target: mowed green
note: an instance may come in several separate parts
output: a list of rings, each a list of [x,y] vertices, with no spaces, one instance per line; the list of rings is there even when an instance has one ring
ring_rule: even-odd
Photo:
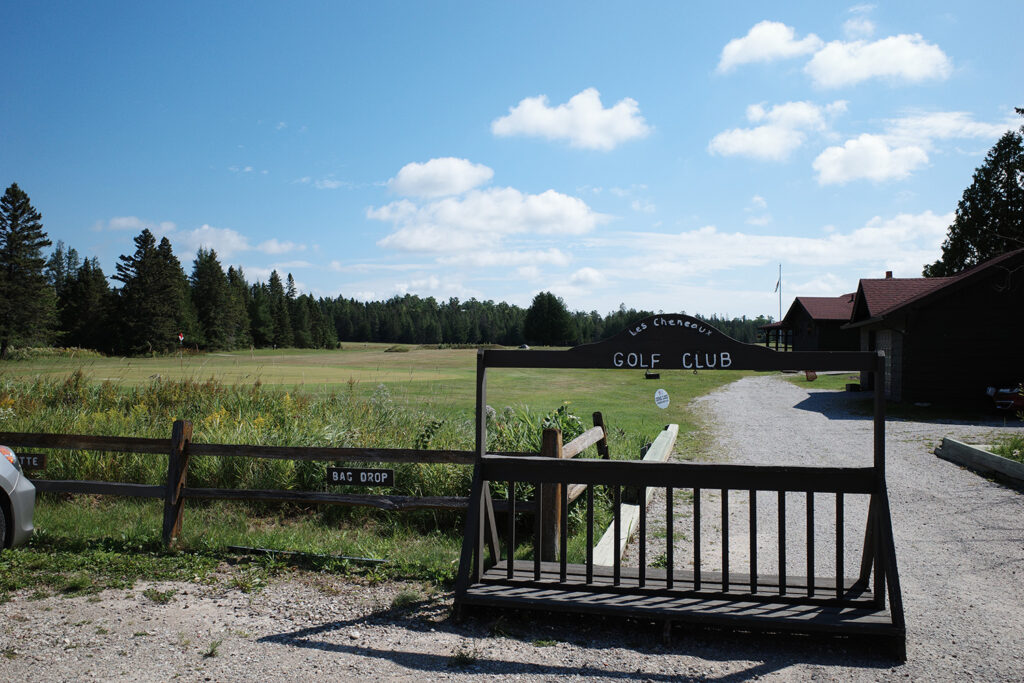
[[[204,381],[212,378],[225,385],[261,385],[315,394],[352,390],[367,397],[382,383],[396,401],[439,416],[455,413],[472,414],[475,402],[476,349],[442,349],[367,343],[345,344],[341,350],[267,350],[188,354],[150,358],[89,357],[51,357],[0,364],[0,377],[11,379],[62,379],[80,369],[90,382],[110,381],[122,385],[145,384],[155,379]],[[587,419],[593,411],[602,411],[609,426],[629,432],[655,433],[668,423],[679,423],[684,433],[695,426],[686,405],[694,398],[749,373],[734,371],[662,371],[660,380],[646,380],[642,370],[586,370],[498,369],[489,370],[487,403],[499,411],[506,406],[527,406],[533,411],[545,413],[568,401],[575,413]],[[656,389],[664,389],[670,396],[670,405],[662,410],[653,402]]]

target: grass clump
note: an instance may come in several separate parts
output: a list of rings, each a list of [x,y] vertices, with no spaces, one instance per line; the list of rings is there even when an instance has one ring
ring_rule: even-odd
[[[1024,463],[1024,435],[1009,435],[1001,438],[993,444],[992,452],[1003,457],[1017,462]]]
[[[178,591],[174,589],[170,589],[166,591],[160,591],[154,588],[148,588],[143,591],[144,596],[154,603],[164,605],[170,603],[173,597]]]

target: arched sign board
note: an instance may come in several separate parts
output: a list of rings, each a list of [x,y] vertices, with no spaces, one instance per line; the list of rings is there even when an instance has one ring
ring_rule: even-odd
[[[705,322],[684,314],[659,314],[645,318],[608,340],[574,347],[564,351],[536,350],[478,350],[476,398],[476,453],[482,458],[486,441],[486,368],[618,369],[655,371],[680,370],[689,372],[714,370],[815,371],[864,371],[874,373],[875,467],[884,473],[884,352],[808,352],[776,351],[760,345],[742,343],[726,335]]]
[[[677,369],[691,371],[728,369],[737,370],[825,370],[872,371],[876,369],[877,354],[873,352],[779,352],[759,345],[742,343],[726,335],[704,322],[685,314],[661,314],[647,317],[609,340],[578,346],[565,351],[513,350],[482,350],[484,367],[581,368],[637,369],[657,371]]]

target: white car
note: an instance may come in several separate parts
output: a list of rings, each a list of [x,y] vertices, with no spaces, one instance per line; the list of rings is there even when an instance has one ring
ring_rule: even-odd
[[[8,447],[0,445],[0,549],[19,546],[28,541],[34,529],[33,524],[35,493],[36,489],[23,473],[21,465],[14,451]]]

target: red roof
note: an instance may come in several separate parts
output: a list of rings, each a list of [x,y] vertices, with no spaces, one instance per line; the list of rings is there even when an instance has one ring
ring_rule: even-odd
[[[853,317],[858,321],[884,317],[912,303],[916,303],[933,295],[942,296],[939,291],[950,289],[968,281],[1005,262],[1024,256],[1024,249],[1018,249],[995,257],[969,268],[954,276],[930,278],[905,278],[861,279]],[[866,304],[867,312],[862,309]]]
[[[868,317],[876,317],[902,305],[908,301],[917,297],[923,295],[948,284],[956,278],[950,277],[937,277],[935,278],[897,278],[875,279],[861,279],[860,284],[868,310]]]
[[[849,320],[852,312],[855,293],[849,293],[836,297],[797,297],[796,301],[801,304],[812,318],[816,320]]]

